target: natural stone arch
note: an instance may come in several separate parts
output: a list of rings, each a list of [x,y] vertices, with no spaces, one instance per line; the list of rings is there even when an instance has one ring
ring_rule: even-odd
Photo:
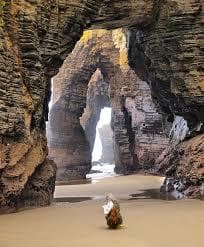
[[[152,103],[149,87],[139,80],[135,73],[129,67],[127,61],[127,53],[124,30],[107,31],[99,30],[86,32],[73,51],[67,59],[55,80],[57,84],[56,88],[55,103],[50,114],[50,140],[49,144],[50,150],[50,157],[54,159],[62,171],[60,177],[65,180],[71,177],[65,175],[67,172],[72,174],[71,170],[75,171],[74,179],[77,177],[76,170],[80,176],[84,177],[90,168],[91,161],[90,157],[95,137],[95,129],[101,108],[105,106],[104,103],[98,106],[94,115],[90,115],[85,119],[83,125],[90,144],[89,148],[84,134],[81,129],[79,120],[85,108],[89,79],[96,66],[100,70],[104,81],[109,84],[109,94],[106,89],[105,96],[109,98],[109,103],[112,108],[112,118],[113,138],[115,158],[116,172],[126,174],[134,171],[138,169],[142,169],[150,163],[154,166],[155,157],[161,152],[167,143],[166,136],[162,137],[162,120],[161,115],[157,114]],[[133,105],[135,100],[140,105],[147,104],[149,110],[146,112],[141,109],[139,114],[143,116],[141,121],[146,122],[145,115],[150,123],[146,123],[150,134],[145,137],[144,135],[147,130],[143,127],[144,131],[137,137],[140,138],[143,134],[143,141],[146,142],[146,146],[141,144],[137,139],[137,145],[138,149],[136,152],[135,136],[133,128],[135,128],[134,124],[138,124],[135,119],[134,111],[126,100],[132,101]],[[135,83],[131,90],[127,85],[130,81]],[[75,146],[74,144],[76,139],[75,135],[81,137]],[[73,130],[77,125],[78,133],[73,134]],[[74,159],[69,160],[73,153],[77,154]],[[144,96],[144,103],[137,101]],[[102,88],[104,87],[97,81],[96,85]],[[73,150],[81,150],[81,155]],[[155,130],[150,131],[153,124]],[[94,106],[94,97],[91,102]],[[90,118],[94,121],[90,123]],[[162,141],[161,146],[158,141]],[[65,152],[62,151],[64,145]],[[87,127],[86,123],[91,124]],[[68,136],[65,134],[68,130]],[[60,146],[57,148],[58,142]],[[84,153],[83,149],[87,150]]]
[[[66,99],[68,98],[61,97],[56,101],[51,110],[49,119],[48,134],[49,157],[55,161],[58,165],[57,180],[66,181],[70,179],[84,178],[91,168],[91,155],[95,138],[95,128],[100,116],[100,112],[103,107],[111,105],[108,94],[107,86],[105,85],[105,91],[102,92],[103,84],[106,84],[100,76],[97,76],[97,70],[91,77],[89,82],[83,82],[85,89],[77,93],[75,90],[75,85],[73,82],[72,89],[75,93],[75,97],[71,90],[70,92],[72,99],[67,104]],[[82,127],[82,120],[80,125],[80,119],[83,113],[91,103],[94,108],[94,115],[93,113],[89,116],[84,117],[84,130]],[[90,104],[87,100],[86,95],[92,93],[92,97]],[[94,94],[98,88],[99,95]],[[76,105],[79,101],[84,104],[80,105]],[[96,75],[95,81],[91,78]],[[79,85],[80,88],[84,86]]]
[[[85,34],[80,43],[78,43],[72,53],[67,59],[61,71],[64,77],[59,74],[59,78],[61,86],[61,94],[54,96],[56,101],[53,106],[50,113],[50,125],[49,132],[51,137],[49,144],[51,150],[58,150],[55,152],[51,151],[51,157],[53,157],[59,165],[58,174],[60,174],[58,177],[65,180],[71,178],[84,177],[91,167],[91,150],[84,133],[80,125],[80,119],[86,105],[86,99],[88,87],[88,83],[92,75],[98,67],[100,69],[103,76],[110,85],[115,82],[115,74],[122,74],[118,65],[114,66],[114,60],[111,61],[111,58],[105,49],[97,45],[97,39],[103,38],[109,42],[108,48],[113,50],[111,55],[114,55],[114,49],[115,51],[115,57],[112,58],[118,61],[120,54],[118,50],[114,45],[111,38],[112,34],[111,32],[105,32],[101,30],[98,38],[90,40],[90,37],[85,36],[90,34]],[[63,149],[61,146],[62,144],[67,151],[67,156],[64,156],[56,147],[55,143],[59,145],[59,149]],[[77,60],[77,56],[81,58],[82,63]],[[77,131],[77,133],[73,133],[73,129]],[[93,126],[94,130],[97,126]],[[95,140],[95,134],[93,136]],[[60,140],[63,142],[60,144]]]
[[[137,56],[143,60],[145,69],[150,68],[147,78],[144,68],[138,73],[140,65],[135,61],[135,51],[131,56],[131,63],[141,78],[145,75],[154,89],[153,93],[157,98],[160,107],[167,113],[181,115],[188,119],[191,133],[194,129],[197,136],[197,128],[203,139],[203,101],[203,64],[202,60],[203,42],[202,33],[203,2],[192,0],[185,1],[179,0],[173,1],[169,0],[164,3],[159,1],[132,1],[76,1],[72,2],[64,0],[50,2],[46,0],[35,1],[25,0],[18,1],[10,0],[0,2],[4,14],[0,18],[1,65],[0,76],[2,84],[0,129],[1,175],[0,203],[1,207],[15,207],[26,183],[29,187],[31,177],[38,167],[49,168],[46,156],[45,121],[47,117],[48,105],[50,90],[50,79],[57,71],[63,61],[81,35],[83,29],[99,26],[105,28],[111,28],[121,26],[134,27],[145,33],[142,38],[134,32],[129,42],[132,48],[137,47]],[[167,102],[171,107],[164,107],[165,102],[156,94],[165,95],[170,89],[171,100]],[[161,63],[153,51],[154,46],[163,50],[159,55],[164,58]],[[171,76],[162,81],[163,73],[157,73],[164,67],[163,71],[171,71]],[[194,183],[181,172],[190,185]],[[171,32],[175,32],[175,39],[171,40]],[[196,37],[196,41],[192,43],[190,37]],[[163,82],[171,85],[167,90]],[[25,168],[29,162],[29,172]],[[40,190],[47,190],[46,185]],[[195,182],[200,184],[199,177]],[[39,159],[35,159],[37,151]],[[188,142],[193,144],[193,139]],[[37,170],[42,173],[42,168]],[[188,166],[192,168],[191,162]],[[19,149],[24,151],[19,153]],[[46,203],[51,202],[47,199]]]

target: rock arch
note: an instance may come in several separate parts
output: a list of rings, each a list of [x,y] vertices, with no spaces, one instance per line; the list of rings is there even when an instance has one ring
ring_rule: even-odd
[[[154,168],[155,159],[168,143],[168,139],[162,128],[162,116],[158,114],[152,102],[150,89],[146,83],[141,81],[134,72],[128,65],[127,60],[126,38],[124,30],[120,29],[113,31],[106,31],[102,30],[90,31],[85,32],[82,38],[77,44],[75,48],[65,62],[60,72],[54,79],[57,93],[54,97],[56,101],[53,106],[50,113],[50,124],[49,139],[50,157],[54,159],[58,166],[58,180],[66,180],[72,178],[85,178],[86,173],[91,169],[91,159],[90,155],[92,150],[95,137],[95,130],[97,122],[99,118],[101,108],[108,105],[112,107],[112,118],[113,138],[115,157],[116,172],[126,174],[141,169],[149,167]],[[80,121],[83,111],[86,113],[81,122],[85,129],[86,137],[80,125]],[[89,80],[93,72],[97,68],[95,74],[95,80]],[[134,85],[131,89],[130,82]],[[142,123],[146,126],[141,127]]]
[[[100,1],[96,0],[74,1],[62,0],[58,1],[41,0],[37,1],[33,0],[8,1],[2,0],[0,4],[0,68],[1,90],[0,99],[1,103],[0,114],[0,152],[1,156],[0,171],[0,202],[1,208],[14,208],[27,200],[32,205],[37,197],[40,204],[48,204],[51,198],[47,192],[52,188],[54,179],[54,168],[46,158],[47,152],[45,134],[45,122],[47,118],[48,104],[50,93],[50,78],[55,75],[64,60],[82,34],[84,29],[100,27],[105,28],[129,27],[129,62],[136,71],[140,78],[150,83],[152,92],[161,110],[169,114],[170,119],[174,115],[181,115],[188,121],[190,132],[194,135],[200,134],[200,138],[203,139],[204,106],[203,87],[203,0],[195,0],[158,1],[150,0],[120,0]],[[201,184],[203,180],[203,156],[201,152],[199,176],[186,176],[185,170],[179,173],[178,179],[184,180],[187,187],[191,185],[196,186]],[[184,154],[175,160],[176,164],[182,163],[182,167],[186,167]],[[40,177],[42,173],[46,173],[49,179],[42,186]],[[194,139],[190,135],[189,146],[193,145]],[[192,164],[189,160],[187,171],[192,169]],[[173,176],[177,176],[177,171],[174,171]],[[27,198],[32,194],[33,199]],[[197,159],[197,154],[193,154]]]

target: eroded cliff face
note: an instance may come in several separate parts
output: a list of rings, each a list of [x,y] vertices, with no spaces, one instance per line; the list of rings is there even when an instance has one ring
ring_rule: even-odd
[[[116,101],[117,109],[120,108],[120,111],[116,111],[117,114],[113,114],[112,124],[115,138],[115,150],[120,150],[115,154],[116,164],[116,172],[126,174],[136,171],[142,170],[148,172],[152,172],[155,168],[155,159],[168,144],[168,137],[169,127],[164,117],[158,113],[156,108],[152,101],[151,92],[150,88],[146,82],[141,80],[128,65],[128,56],[127,58],[128,51],[127,47],[128,43],[128,36],[126,32],[122,32],[118,30],[113,31],[113,39],[120,52],[120,58],[119,62],[121,70],[121,74],[116,76],[115,96],[113,100],[113,106]],[[130,153],[126,152],[130,149]]]
[[[47,146],[45,134],[45,121],[47,113],[47,104],[49,96],[50,86],[50,78],[57,70],[64,58],[64,54],[70,52],[77,39],[80,35],[80,31],[74,34],[68,38],[64,28],[65,24],[71,23],[68,18],[71,14],[65,3],[60,5],[57,1],[25,1],[0,1],[1,8],[0,25],[0,85],[1,91],[0,100],[1,104],[0,115],[0,151],[1,155],[0,172],[0,202],[1,208],[16,208],[27,200],[32,205],[46,205],[50,203],[54,187],[55,173],[56,168],[47,158]],[[33,190],[38,191],[39,200],[33,197]],[[34,183],[36,176],[41,180],[41,183]],[[45,198],[39,202],[41,196]],[[45,174],[46,169],[51,171]]]
[[[155,103],[158,103],[161,108],[170,115],[178,115],[182,116],[186,119],[191,130],[197,129],[198,125],[204,122],[204,97],[203,48],[204,45],[203,36],[204,31],[203,26],[204,10],[203,1],[180,1],[182,0],[173,1],[167,0],[164,7],[161,7],[157,19],[151,27],[147,28],[143,27],[129,33],[130,37],[129,48],[129,58],[131,66],[133,67],[141,78],[151,84],[151,88],[155,99]]]
[[[156,19],[152,25],[147,28],[143,27],[138,28],[129,32],[129,62],[131,66],[141,78],[149,83],[154,99],[154,103],[164,112],[168,115],[170,121],[176,121],[178,118],[183,119],[183,126],[175,125],[177,132],[176,136],[193,137],[192,139],[182,142],[179,145],[180,140],[174,138],[171,146],[169,152],[165,152],[165,158],[162,162],[163,156],[159,159],[163,167],[171,167],[174,172],[167,172],[167,175],[183,184],[183,191],[188,190],[189,186],[201,185],[204,181],[204,155],[202,145],[197,145],[196,135],[200,136],[200,140],[203,136],[204,108],[204,63],[203,59],[204,55],[204,41],[203,37],[204,31],[203,25],[204,13],[204,1],[180,1],[182,0],[172,1],[169,0],[161,7]],[[196,169],[197,165],[201,168]]]
[[[64,60],[82,34],[83,29],[94,27],[112,28],[124,26],[129,27],[135,27],[136,31],[131,31],[129,42],[129,61],[141,79],[149,83],[154,96],[159,103],[161,109],[166,112],[184,116],[187,120],[191,131],[203,122],[203,75],[203,13],[204,9],[202,0],[179,0],[171,1],[131,0],[109,1],[87,0],[82,1],[76,0],[72,1],[68,0],[18,0],[0,0],[0,7],[0,144],[0,152],[1,156],[0,171],[0,201],[1,207],[15,208],[20,197],[22,205],[24,200],[22,197],[24,188],[29,191],[33,177],[38,176],[37,167],[45,167],[49,162],[46,158],[47,152],[45,134],[45,122],[47,115],[50,90],[50,78],[55,75]],[[49,190],[45,189],[48,184],[40,185],[40,192],[44,187],[46,192],[50,197],[54,183],[48,185]],[[53,171],[49,181],[53,181],[55,170],[53,165]],[[199,129],[202,134],[203,129]]]

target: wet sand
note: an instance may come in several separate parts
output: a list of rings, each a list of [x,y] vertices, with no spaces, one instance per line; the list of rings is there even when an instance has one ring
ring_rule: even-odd
[[[151,193],[147,194],[142,191],[144,190],[149,191],[154,190],[158,190],[163,178],[148,176],[134,175],[132,176],[116,177],[104,179],[94,184],[87,184],[63,186],[56,186],[55,197],[60,198],[73,198],[72,203],[66,202],[55,203],[50,207],[36,209],[24,211],[14,214],[0,216],[0,247],[87,247],[100,247],[104,246],[131,247],[204,247],[203,231],[204,227],[204,202],[199,200],[183,200],[171,201],[156,199],[151,199]],[[109,191],[118,197],[120,201],[122,214],[124,219],[124,228],[117,230],[108,230],[106,226],[101,206],[104,201],[104,197]],[[137,195],[136,201],[132,196],[128,195],[135,194]],[[140,198],[137,196],[142,193]],[[95,198],[91,200],[88,199]]]

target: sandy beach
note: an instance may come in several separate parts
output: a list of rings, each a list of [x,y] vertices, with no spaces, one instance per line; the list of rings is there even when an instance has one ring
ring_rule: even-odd
[[[144,194],[138,195],[144,191],[158,190],[163,178],[151,176],[132,175],[130,176],[121,176],[103,179],[93,184],[87,184],[56,186],[55,197],[59,199],[67,196],[67,201],[74,201],[72,202],[55,202],[50,207],[28,210],[13,214],[5,215],[0,215],[0,247],[89,247],[105,247],[103,246],[122,247],[126,246],[131,247],[204,247],[203,233],[204,225],[204,202],[199,200],[174,200],[170,201],[152,198]],[[107,229],[102,209],[105,195],[111,191],[119,200],[121,205],[121,210],[124,220],[124,227],[118,230],[111,230]],[[132,194],[137,194],[136,198],[129,196]]]

